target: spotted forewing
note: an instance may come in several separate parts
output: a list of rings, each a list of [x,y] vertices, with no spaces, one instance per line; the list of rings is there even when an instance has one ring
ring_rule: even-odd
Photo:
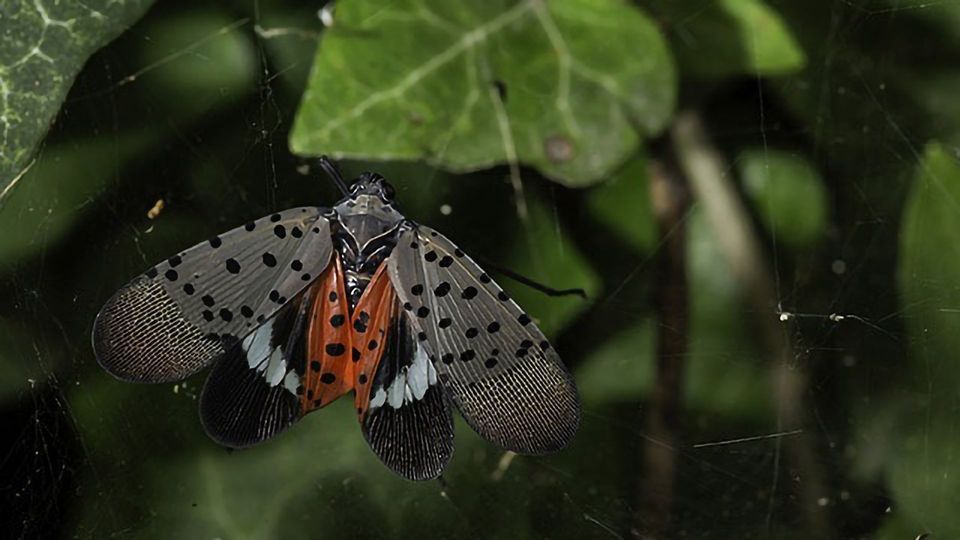
[[[417,330],[423,333],[431,347],[441,386],[469,423],[480,435],[506,449],[525,454],[541,454],[555,451],[568,444],[579,423],[579,400],[572,377],[533,320],[468,256],[442,235],[425,226],[405,226],[388,262],[391,276],[406,313]]]
[[[295,208],[262,218],[205,241],[158,264],[119,290],[100,311],[94,324],[93,345],[98,361],[107,371],[121,379],[139,382],[164,382],[181,380],[204,368],[225,353],[230,346],[254,331],[303,290],[326,268],[332,253],[329,224],[319,208]]]

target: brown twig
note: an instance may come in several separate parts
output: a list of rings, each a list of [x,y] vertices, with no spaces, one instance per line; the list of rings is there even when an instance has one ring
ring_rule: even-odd
[[[696,199],[702,206],[726,261],[753,309],[764,349],[770,360],[770,378],[772,395],[778,415],[778,431],[800,428],[810,425],[804,405],[807,382],[802,366],[796,365],[792,343],[778,316],[778,293],[774,275],[764,258],[760,243],[749,221],[747,210],[731,180],[725,160],[710,142],[698,117],[691,112],[678,116],[671,133],[673,146]],[[830,538],[827,514],[817,501],[824,495],[823,472],[815,456],[815,442],[809,429],[790,439],[777,439],[777,444],[784,447],[798,478],[798,495],[806,523],[806,530],[810,538]],[[777,478],[781,473],[775,469],[768,516],[768,528],[777,494]]]
[[[670,525],[674,494],[677,443],[681,420],[682,385],[688,338],[688,291],[686,273],[686,247],[684,221],[690,202],[687,186],[680,172],[668,161],[652,163],[649,171],[651,200],[661,246],[656,260],[655,307],[658,318],[656,350],[656,370],[655,381],[645,417],[645,430],[649,441],[644,445],[640,491],[641,504],[634,530],[643,538],[665,538]]]

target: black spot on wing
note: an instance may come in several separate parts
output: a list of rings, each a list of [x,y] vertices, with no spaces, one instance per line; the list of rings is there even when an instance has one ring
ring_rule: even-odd
[[[484,438],[506,449],[528,454],[541,454],[558,450],[569,442],[579,425],[580,405],[573,379],[529,315],[523,312],[481,268],[448,240],[425,226],[404,232],[388,262],[399,300],[409,306],[408,311],[418,315],[422,307],[438,319],[410,318],[419,330],[428,334],[428,342],[438,354],[437,376],[444,394],[458,407],[469,424]],[[405,248],[412,242],[422,243],[427,256]],[[423,283],[424,295],[409,295],[410,286]]]
[[[329,262],[332,246],[329,234],[314,236],[303,241],[278,242],[272,230],[275,224],[288,228],[312,226],[324,232],[329,232],[329,223],[318,208],[296,208],[279,212],[216,236],[169,257],[146,274],[147,280],[159,282],[179,309],[179,315],[203,336],[230,334],[242,339],[257,327],[254,323],[266,321],[291,299],[307,287],[313,276],[319,275]],[[292,260],[298,260],[303,268],[298,274],[291,275],[282,268]],[[138,340],[148,343],[153,337],[142,335],[153,330],[151,324],[143,324]]]

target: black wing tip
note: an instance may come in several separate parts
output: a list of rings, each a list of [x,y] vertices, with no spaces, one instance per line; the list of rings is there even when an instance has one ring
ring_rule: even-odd
[[[395,409],[388,405],[370,411],[364,421],[362,428],[363,435],[369,446],[384,465],[399,476],[412,481],[428,481],[439,477],[452,459],[454,451],[454,425],[449,403],[438,387],[432,385],[426,392],[423,398]]]
[[[404,468],[385,463],[386,466],[393,472],[406,480],[414,482],[424,482],[436,479],[442,476],[453,455],[453,449],[451,448],[445,459],[435,467],[418,469],[413,468],[409,469]]]
[[[216,444],[229,450],[242,450],[250,448],[268,440],[268,438],[244,437],[230,436],[235,434],[231,434],[223,430],[221,425],[216,420],[206,417],[201,406],[199,413],[200,424],[207,437]],[[269,438],[273,438],[288,429],[285,427],[274,431]]]
[[[426,482],[441,477],[453,454],[452,449],[447,459],[437,467],[428,469],[405,469],[387,464],[389,469],[406,480],[414,482]]]
[[[282,423],[265,432],[258,432],[251,430],[240,430],[234,431],[226,427],[223,417],[214,415],[203,404],[204,400],[203,396],[206,392],[206,386],[201,393],[199,412],[199,420],[204,432],[212,441],[221,446],[234,450],[241,450],[253,447],[280,435],[289,429],[298,418],[298,415],[291,415]]]
[[[301,416],[299,399],[281,386],[270,386],[257,373],[246,365],[246,356],[239,347],[235,347],[217,362],[204,384],[199,400],[199,417],[201,425],[208,437],[221,446],[236,449],[248,448],[275,437],[289,429]]]
[[[520,438],[510,438],[489,434],[482,433],[475,427],[474,429],[490,442],[501,448],[521,455],[532,456],[546,456],[558,453],[566,448],[573,440],[579,428],[579,413],[577,416],[560,425],[554,427],[560,428],[548,433],[541,431],[535,432],[531,431],[523,434],[527,436]]]

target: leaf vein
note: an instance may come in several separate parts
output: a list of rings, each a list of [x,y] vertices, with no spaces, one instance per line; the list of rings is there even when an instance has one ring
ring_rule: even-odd
[[[413,70],[395,86],[372,94],[342,115],[332,119],[309,138],[322,140],[329,136],[332,132],[344,124],[358,117],[371,108],[385,101],[402,96],[410,88],[478,43],[483,41],[490,35],[523,16],[533,8],[534,0],[525,0],[507,11],[468,32],[446,49]]]

